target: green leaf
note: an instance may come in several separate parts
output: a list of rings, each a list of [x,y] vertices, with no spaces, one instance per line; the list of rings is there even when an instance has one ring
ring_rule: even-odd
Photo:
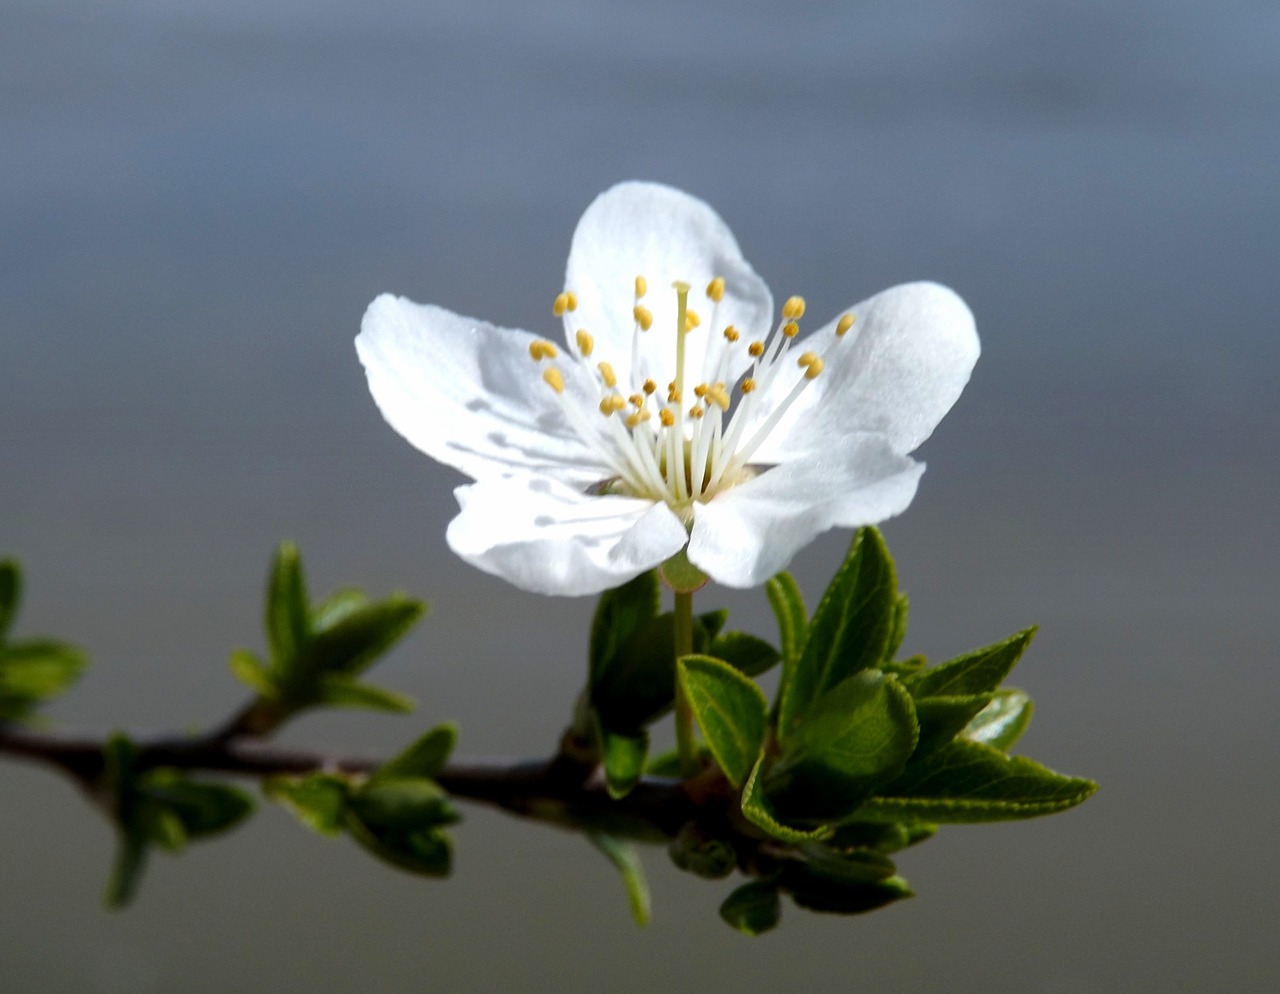
[[[773,837],[791,843],[823,839],[831,834],[831,829],[825,825],[810,829],[803,829],[783,824],[778,818],[761,784],[761,772],[765,759],[763,755],[754,766],[742,795],[741,808],[745,817],[755,825]]]
[[[732,873],[737,865],[737,855],[732,845],[707,831],[694,820],[684,824],[672,839],[668,847],[668,851],[673,863],[680,869],[706,879],[720,879]]]
[[[817,912],[844,914],[858,914],[878,909],[896,901],[914,896],[905,879],[896,876],[880,881],[848,885],[831,882],[805,872],[802,867],[783,875],[781,883],[798,906]]]
[[[719,911],[721,918],[732,927],[748,936],[757,936],[776,927],[781,917],[781,904],[776,885],[770,882],[754,881],[736,888],[721,905]]]
[[[86,656],[77,648],[61,642],[45,639],[29,639],[0,646],[0,719],[18,720],[24,718],[36,706],[61,694],[79,678],[87,666]]]
[[[892,860],[881,853],[867,849],[854,849],[842,852],[821,843],[808,843],[800,846],[799,850],[804,859],[807,874],[831,883],[843,885],[858,884],[887,880],[897,872]]]
[[[727,622],[729,614],[728,609],[719,609],[714,611],[704,613],[697,615],[697,622],[705,634],[706,639],[713,640],[717,638]]]
[[[603,833],[587,833],[587,837],[610,861],[620,873],[626,890],[631,913],[636,923],[641,926],[647,925],[650,919],[650,896],[641,861],[635,848],[627,842]]]
[[[848,822],[839,826],[829,841],[830,847],[837,850],[857,848],[872,849],[883,854],[891,854],[932,837],[937,833],[937,825],[925,823],[904,823]]]
[[[237,648],[230,653],[229,667],[234,677],[264,698],[276,698],[280,691],[266,668],[253,652]]]
[[[263,790],[270,798],[289,807],[305,826],[321,834],[333,836],[341,833],[344,815],[351,788],[345,779],[334,774],[318,773],[299,778],[274,776],[264,781]]]
[[[678,665],[678,674],[694,715],[714,757],[734,787],[740,789],[747,779],[760,754],[767,725],[768,704],[762,691],[754,682],[726,663],[708,656],[683,656]]]
[[[371,825],[365,822],[349,808],[345,813],[344,826],[357,843],[377,858],[398,869],[424,876],[439,878],[447,876],[451,871],[452,845],[447,834],[437,828],[417,829],[406,829]]]
[[[116,857],[104,897],[109,907],[122,907],[131,901],[136,894],[148,855],[148,833],[138,816],[134,799],[134,778],[136,763],[136,748],[123,734],[109,736],[103,747],[104,772],[103,780],[118,838]]]
[[[131,902],[136,895],[146,863],[149,848],[145,838],[140,832],[128,832],[121,830],[119,834],[116,856],[104,895],[104,902],[111,908],[121,908]]]
[[[388,778],[372,780],[349,796],[347,809],[366,825],[382,829],[405,830],[433,828],[455,823],[461,818],[449,800],[449,795],[431,780],[422,778]]]
[[[317,632],[331,628],[356,611],[369,603],[369,599],[365,593],[358,589],[347,588],[335,592],[313,606],[310,611],[310,620],[311,630]]]
[[[858,809],[858,820],[915,821],[962,823],[1023,819],[1058,812],[1079,804],[1092,795],[1098,786],[1090,780],[1060,775],[1024,757],[1010,757],[990,745],[961,738],[947,744],[920,761],[910,763],[903,775]]]
[[[926,656],[916,655],[903,660],[892,661],[887,659],[880,668],[885,672],[893,674],[906,682],[907,678],[916,676],[926,668],[927,664]]]
[[[356,677],[389,650],[424,615],[425,607],[421,602],[394,593],[386,599],[352,608],[327,627],[314,633],[306,655],[306,671],[311,674],[322,673]]]
[[[643,774],[648,750],[648,733],[642,730],[638,735],[630,736],[602,730],[602,762],[606,778],[606,786],[609,794],[616,799],[623,797],[632,790]]]
[[[269,576],[266,603],[265,623],[273,668],[283,677],[291,673],[294,661],[303,653],[310,635],[308,599],[300,555],[295,544],[283,541],[277,548]]]
[[[622,646],[633,636],[644,628],[658,615],[661,605],[661,584],[656,570],[649,570],[618,588],[605,591],[598,600],[590,631],[588,652],[590,680],[594,685],[603,679]]]
[[[915,755],[919,757],[949,742],[962,732],[975,716],[992,702],[994,695],[990,693],[939,697],[923,697],[915,700],[915,710],[920,728],[919,740]]]
[[[778,728],[779,738],[785,742],[811,704],[832,688],[860,670],[876,667],[884,660],[895,622],[897,595],[894,565],[878,529],[864,527],[856,532],[848,555],[827,589],[811,621],[803,652],[794,667],[784,668]]]
[[[807,627],[807,613],[799,587],[788,572],[780,572],[766,582],[766,594],[778,623],[782,658],[787,665],[793,665],[803,650]]]
[[[993,700],[971,720],[962,733],[965,737],[1007,752],[1019,739],[1029,724],[1033,711],[1033,703],[1030,697],[1022,691],[1014,689],[1002,689],[995,694]]]
[[[456,743],[458,733],[457,726],[447,722],[427,732],[401,753],[381,766],[373,777],[374,781],[390,778],[434,778],[444,766]]]
[[[7,636],[16,615],[21,595],[21,573],[18,561],[12,558],[0,559],[0,646]]]
[[[184,837],[197,838],[226,831],[251,814],[255,803],[247,793],[230,785],[195,782],[174,769],[158,769],[146,773],[138,782],[137,791],[146,802],[153,804],[172,814],[180,824]]]
[[[743,632],[728,632],[713,639],[706,651],[707,655],[723,660],[747,677],[755,677],[767,671],[775,665],[781,658],[778,650],[764,640]]]
[[[995,691],[1017,662],[1035,635],[1036,627],[1031,627],[989,646],[976,650],[924,671],[918,676],[908,680],[908,687],[916,698],[940,696],[956,696]]]
[[[765,787],[773,804],[789,823],[840,821],[856,810],[877,788],[899,776],[916,746],[919,731],[910,696],[896,679],[871,668],[855,673],[813,703],[768,772]]]
[[[883,656],[884,661],[891,661],[898,651],[906,635],[909,610],[909,603],[907,595],[899,594],[895,600],[893,620],[888,641]]]
[[[405,713],[413,711],[416,705],[413,699],[395,692],[340,676],[328,676],[320,679],[316,684],[314,696],[315,703],[332,707],[361,708],[396,713]]]

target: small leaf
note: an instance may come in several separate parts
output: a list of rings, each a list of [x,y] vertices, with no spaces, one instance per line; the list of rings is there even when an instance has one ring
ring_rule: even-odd
[[[766,593],[778,623],[782,659],[791,666],[799,657],[802,650],[807,628],[807,613],[799,587],[789,573],[783,571],[766,582]]]
[[[310,622],[312,631],[319,632],[329,629],[369,603],[367,595],[362,590],[349,588],[336,591],[310,609]]]
[[[407,830],[370,825],[348,808],[344,820],[344,827],[357,843],[377,858],[398,869],[424,876],[436,878],[448,876],[451,870],[452,845],[448,836],[438,829]]]
[[[881,853],[867,849],[857,849],[841,852],[820,843],[808,843],[799,847],[809,874],[835,884],[846,885],[881,881],[892,877],[897,870],[893,862]]]
[[[1023,819],[1058,812],[1079,804],[1093,794],[1097,786],[1093,781],[1060,775],[1024,757],[1010,757],[994,747],[960,737],[919,761],[910,763],[903,775],[858,809],[858,820],[917,821],[960,823]]]
[[[350,609],[341,618],[314,634],[307,653],[306,670],[310,673],[340,674],[353,677],[359,675],[403,637],[425,612],[425,606],[420,602],[398,594],[382,600]]]
[[[268,582],[265,622],[273,667],[282,677],[290,674],[294,660],[304,652],[310,633],[308,599],[299,551],[292,542],[283,542],[277,547]]]
[[[1017,662],[1035,635],[1036,627],[1030,627],[992,645],[976,650],[924,671],[919,676],[908,680],[908,686],[914,697],[955,696],[995,691]]]
[[[178,771],[170,769],[159,769],[148,772],[139,780],[137,790],[147,802],[159,806],[177,818],[185,837],[196,838],[227,831],[253,812],[254,802],[244,791],[228,785],[192,781]]]
[[[906,635],[909,610],[909,603],[907,595],[899,594],[896,598],[892,625],[883,658],[886,662],[892,660],[898,651]]]
[[[622,645],[651,622],[659,614],[661,603],[661,585],[656,569],[641,574],[620,587],[605,591],[598,600],[590,631],[588,652],[590,678],[593,684],[603,679]]]
[[[794,667],[784,668],[778,728],[781,737],[787,736],[813,702],[857,671],[877,667],[884,660],[895,622],[897,595],[894,565],[878,529],[867,527],[856,531],[849,553],[825,593],[811,621],[803,652]]]
[[[88,664],[85,655],[76,647],[50,639],[32,639],[10,643],[0,648],[0,719],[23,719],[34,707],[63,693],[81,676]]]
[[[648,733],[643,731],[633,737],[607,731],[602,731],[602,762],[606,778],[606,786],[609,794],[616,799],[623,797],[632,790],[643,774],[648,747]]]
[[[764,640],[743,632],[729,632],[715,638],[709,645],[706,654],[724,661],[747,677],[755,677],[767,671],[779,662],[781,657],[777,649]]]
[[[879,787],[901,774],[917,743],[918,728],[910,696],[897,680],[876,670],[860,670],[817,700],[782,746],[781,754],[768,772],[765,787],[775,808],[791,823],[837,821],[849,816]]]
[[[396,713],[405,713],[413,711],[416,705],[412,699],[404,695],[369,684],[338,676],[328,676],[319,680],[316,685],[314,699],[315,703],[332,707],[361,708]]]
[[[430,730],[397,756],[382,765],[374,775],[373,780],[392,778],[434,778],[444,766],[455,745],[458,733],[457,726],[451,723],[447,723]]]
[[[765,759],[762,755],[753,768],[742,795],[741,808],[747,819],[774,838],[793,843],[826,838],[831,834],[831,829],[825,825],[812,829],[801,829],[786,825],[779,820],[761,786],[761,770]]]
[[[456,823],[461,818],[450,802],[449,795],[431,780],[419,778],[389,778],[371,781],[349,797],[347,808],[365,824],[381,828],[406,830],[438,827]]]
[[[242,649],[236,649],[230,654],[229,667],[234,677],[264,698],[274,698],[278,696],[279,690],[265,667],[253,652]]]
[[[1014,689],[1002,689],[995,694],[993,700],[971,720],[962,733],[965,737],[1007,752],[1017,741],[1027,728],[1033,714],[1033,703],[1030,697],[1022,691]]]
[[[697,615],[697,621],[705,634],[706,639],[713,640],[717,638],[727,622],[729,614],[728,609],[719,609],[714,611],[704,613]]]
[[[21,595],[21,573],[18,561],[12,558],[0,559],[0,645],[2,645],[10,630],[17,611]]]
[[[734,788],[741,788],[759,757],[767,725],[768,704],[764,694],[754,682],[726,663],[712,657],[692,655],[680,658],[678,673],[694,715],[712,753]]]
[[[952,740],[961,733],[975,716],[991,703],[994,695],[990,693],[954,696],[917,698],[914,704],[920,728],[920,734],[915,756],[920,757]]]
[[[757,936],[776,927],[781,917],[781,904],[776,885],[768,882],[755,881],[743,885],[734,890],[722,904],[719,910],[721,918],[732,927],[748,936]]]
[[[880,881],[849,885],[832,883],[798,869],[783,876],[781,884],[790,892],[792,899],[798,906],[817,912],[844,914],[858,914],[878,909],[896,901],[914,896],[905,879],[896,876]]]
[[[120,831],[116,856],[104,895],[104,901],[110,908],[120,908],[130,903],[136,894],[145,867],[148,854],[147,840],[139,833]]]
[[[737,855],[732,845],[708,833],[695,821],[688,821],[677,833],[668,846],[668,852],[674,864],[680,869],[706,879],[721,879],[733,872],[737,865]]]
[[[627,842],[603,833],[587,833],[587,837],[610,861],[621,874],[627,894],[630,910],[634,921],[641,926],[647,925],[650,919],[650,896],[641,861],[635,848]]]
[[[263,785],[264,792],[271,798],[289,807],[305,826],[321,834],[333,836],[341,833],[344,813],[350,793],[350,786],[344,778],[332,774],[319,773],[300,778],[277,776],[267,779]]]
[[[847,822],[838,827],[829,842],[830,847],[837,850],[856,848],[872,849],[880,853],[891,854],[932,837],[937,833],[937,826],[926,823],[899,823]]]

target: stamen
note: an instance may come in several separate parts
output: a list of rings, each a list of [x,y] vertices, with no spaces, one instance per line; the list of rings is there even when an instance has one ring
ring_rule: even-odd
[[[787,338],[794,338],[798,333],[799,329],[798,324],[794,321],[789,321],[782,326],[781,333]]]
[[[781,312],[783,317],[789,320],[795,320],[803,317],[806,309],[806,304],[804,298],[800,296],[793,296],[788,298],[784,304]]]
[[[564,291],[557,295],[553,303],[552,311],[555,316],[560,317],[566,313],[576,310],[577,304],[577,299],[575,294],[569,291]]]
[[[531,357],[535,362],[545,359],[555,359],[558,355],[558,349],[552,342],[544,340],[535,340],[529,344],[529,352]]]
[[[655,382],[651,378],[645,380],[642,387],[643,391],[646,395],[651,395],[656,392],[657,386]]]
[[[642,423],[650,418],[650,412],[647,410],[640,410],[628,416],[625,421],[627,429],[633,429],[637,427]]]
[[[709,385],[705,383],[697,385],[694,389],[694,394],[700,399],[706,395]]]
[[[576,333],[576,341],[581,355],[585,358],[589,357],[592,353],[594,345],[593,337],[584,329],[579,329]]]
[[[706,390],[706,396],[718,407],[723,411],[727,411],[730,405],[730,398],[724,384],[716,383]]]
[[[645,401],[644,395],[639,393],[634,393],[628,397],[628,402],[637,408],[642,408]]]
[[[696,312],[691,309],[687,309],[684,327],[686,333],[701,325],[701,321]]]
[[[564,394],[564,382],[562,372],[557,368],[552,366],[545,369],[543,373],[543,380],[558,394]]]
[[[642,298],[647,294],[647,279],[642,275],[635,276],[635,296],[637,299]]]
[[[757,381],[749,377],[743,380],[740,385],[740,390],[743,395],[748,394],[754,391],[757,386]]]
[[[690,417],[696,420],[702,418],[705,412],[701,406],[695,406],[688,411]]]
[[[724,330],[723,335],[726,340],[731,343],[734,343],[738,341],[740,337],[739,333],[735,327],[729,324]]]
[[[805,377],[811,380],[816,378],[822,371],[825,365],[823,359],[816,354],[810,351],[802,354],[797,361],[797,365],[805,369]]]
[[[600,401],[599,408],[601,413],[608,417],[626,407],[626,402],[620,394],[614,393],[607,396]]]
[[[748,347],[748,351],[749,355],[755,358],[759,358],[763,354],[765,347],[763,341],[754,341]]]
[[[647,308],[642,305],[636,305],[633,309],[633,314],[635,321],[643,331],[647,331],[651,328],[653,321],[652,313]]]
[[[711,280],[706,289],[706,295],[714,302],[719,303],[723,298],[725,290],[725,281],[723,277],[717,276]]]
[[[839,319],[836,327],[835,334],[839,337],[843,337],[852,327],[857,317],[852,313],[847,313]]]
[[[667,407],[663,407],[659,412],[659,420],[664,427],[670,427],[674,425],[675,421],[675,416],[671,409]]]
[[[597,367],[604,382],[607,387],[612,388],[616,386],[617,382],[617,377],[610,363],[601,361]]]

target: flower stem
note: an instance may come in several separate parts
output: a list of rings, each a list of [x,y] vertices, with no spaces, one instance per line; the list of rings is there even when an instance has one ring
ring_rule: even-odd
[[[696,749],[692,709],[681,682],[677,677],[675,687],[675,717],[677,748],[683,774],[686,778],[695,775],[699,768]],[[693,593],[676,591],[674,595],[674,652],[676,660],[693,652]]]

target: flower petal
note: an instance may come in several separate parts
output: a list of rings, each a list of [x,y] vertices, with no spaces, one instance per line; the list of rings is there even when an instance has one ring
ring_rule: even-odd
[[[834,527],[856,527],[880,522],[903,511],[912,500],[924,465],[897,453],[883,436],[859,435],[838,439],[836,455],[821,455],[777,465],[756,478],[723,492],[707,503],[694,505],[695,520],[688,548],[688,559],[717,581],[733,587],[757,586],[788,565],[795,554],[822,532]]]
[[[721,333],[732,323],[745,335],[767,333],[772,319],[773,302],[767,286],[746,262],[728,226],[706,203],[681,191],[660,184],[625,181],[599,195],[581,217],[573,237],[564,285],[577,296],[578,308],[564,316],[569,341],[580,327],[594,335],[601,358],[612,363],[621,376],[630,372],[633,390],[649,375],[662,385],[674,378],[676,299],[672,282],[680,279],[690,284],[689,306],[699,314],[702,323],[687,339],[688,358],[686,368],[701,379],[713,375],[725,343]],[[639,337],[638,367],[632,368],[634,282],[637,275],[645,276],[649,289],[642,302],[653,314],[653,328]],[[725,280],[724,298],[716,306],[706,295],[707,286],[717,275]]]
[[[545,472],[581,488],[611,475],[601,460],[568,424],[527,349],[534,337],[523,331],[503,329],[429,305],[420,305],[405,299],[382,294],[367,309],[356,344],[373,396],[386,420],[418,449],[476,479],[522,472]]]
[[[824,450],[831,439],[852,432],[873,432],[885,435],[896,452],[910,453],[926,439],[961,394],[981,350],[971,311],[952,290],[934,283],[922,282],[892,287],[852,308],[857,320],[843,340],[835,337],[835,320],[811,336],[799,347],[825,356],[826,368],[795,401],[753,457],[756,462],[772,463]],[[797,368],[777,377],[769,399],[779,401],[803,373]],[[765,403],[753,419],[758,425],[772,409]]]
[[[588,495],[546,478],[523,477],[458,487],[455,493],[462,511],[450,524],[446,536],[451,549],[467,562],[530,592],[571,596],[593,594],[617,586],[666,560],[684,546],[688,537],[685,528],[666,505],[632,498]]]

